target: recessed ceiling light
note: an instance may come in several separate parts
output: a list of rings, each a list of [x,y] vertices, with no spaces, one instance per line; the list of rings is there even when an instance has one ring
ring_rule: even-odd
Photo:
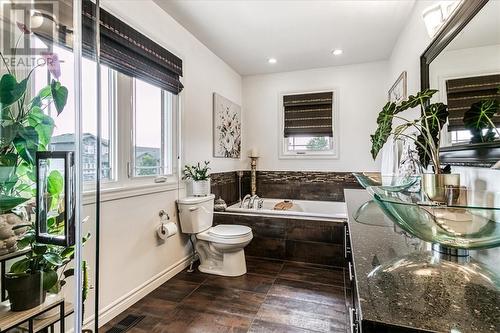
[[[339,49],[334,49],[332,52],[333,55],[337,56],[342,54],[343,52],[343,50]]]
[[[277,63],[277,59],[275,58],[269,58],[268,61],[268,63],[273,64]]]

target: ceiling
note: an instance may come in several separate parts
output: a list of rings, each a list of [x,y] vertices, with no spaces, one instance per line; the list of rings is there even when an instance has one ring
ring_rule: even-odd
[[[199,1],[193,0],[153,0],[217,55],[242,75],[279,72],[359,63],[387,59],[414,5],[414,0],[378,0],[338,1],[298,0],[292,1],[282,0],[252,1],[244,0],[236,1],[214,0]],[[337,48],[343,49],[343,55],[333,56],[330,51]],[[272,57],[277,59],[277,64],[269,64],[267,60]]]

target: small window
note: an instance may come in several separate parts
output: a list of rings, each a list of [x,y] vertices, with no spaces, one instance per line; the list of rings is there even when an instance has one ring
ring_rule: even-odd
[[[283,95],[280,102],[283,107],[281,113],[281,132],[280,142],[281,146],[280,153],[280,158],[296,158],[317,157],[336,158],[336,137],[334,133],[335,118],[334,95],[333,91],[322,92],[291,94]]]
[[[173,94],[139,79],[133,79],[134,89],[133,134],[132,160],[130,164],[132,168],[131,177],[160,176],[171,175],[173,172],[172,166],[173,140],[172,114],[174,98]]]

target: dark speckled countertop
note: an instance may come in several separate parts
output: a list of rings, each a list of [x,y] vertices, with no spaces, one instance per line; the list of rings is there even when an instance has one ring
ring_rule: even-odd
[[[345,199],[348,209],[350,234],[358,296],[363,323],[378,323],[393,326],[433,332],[463,333],[468,332],[500,332],[500,248],[476,251],[470,251],[470,261],[460,264],[435,257],[430,249],[430,244],[408,236],[385,216],[375,203],[363,205],[371,200],[371,196],[364,190],[345,190]]]

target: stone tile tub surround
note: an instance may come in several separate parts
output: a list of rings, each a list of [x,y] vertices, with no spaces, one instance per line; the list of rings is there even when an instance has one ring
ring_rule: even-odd
[[[304,200],[339,201],[344,201],[344,189],[349,188],[361,188],[354,177],[351,172],[331,172],[309,171],[263,171],[257,170],[257,193],[260,197],[285,199]],[[211,176],[211,189],[218,199],[219,195],[225,200],[228,205],[236,203],[239,199],[238,186],[238,175],[236,171],[213,173]],[[242,182],[242,197],[246,194],[250,193],[250,171],[244,171]]]
[[[215,212],[214,217],[214,225],[221,224],[239,224],[251,227],[254,237],[245,249],[245,253],[250,256],[308,263],[332,266],[343,267],[344,263],[343,244],[344,220],[330,221],[312,220],[295,218],[263,216],[244,214],[221,213]]]

